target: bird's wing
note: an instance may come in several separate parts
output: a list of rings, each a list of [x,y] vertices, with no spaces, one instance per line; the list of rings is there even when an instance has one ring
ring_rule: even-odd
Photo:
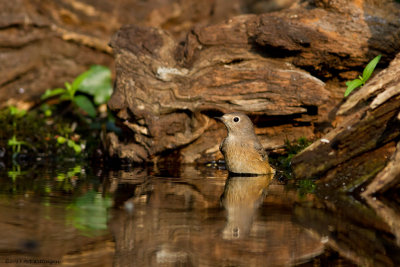
[[[255,150],[257,151],[260,156],[262,161],[266,160],[268,157],[266,152],[262,146],[259,142],[256,142],[254,145]]]
[[[226,139],[226,137],[221,143],[219,147],[219,151],[220,150],[223,155],[224,153],[224,147]]]

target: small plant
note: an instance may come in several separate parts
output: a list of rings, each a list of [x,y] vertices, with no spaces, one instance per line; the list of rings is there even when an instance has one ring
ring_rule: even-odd
[[[58,96],[58,98],[61,102],[66,101],[70,101],[83,110],[91,117],[96,117],[96,110],[95,105],[100,105],[106,103],[112,94],[111,75],[111,71],[106,66],[94,65],[87,71],[78,76],[72,83],[65,82],[65,88],[61,88],[49,89],[42,95],[41,99],[44,100]],[[46,116],[50,116],[51,112],[48,106],[43,106],[42,109],[44,111]],[[93,101],[87,97],[87,95],[93,96]]]
[[[98,148],[101,141],[99,137],[104,132],[110,129],[114,131],[119,130],[113,122],[112,114],[107,111],[106,104],[112,93],[111,72],[108,67],[95,65],[77,77],[71,83],[66,82],[64,88],[49,89],[42,96],[43,104],[38,108],[36,107],[30,110],[22,110],[12,105],[0,111],[0,148],[7,148],[6,164],[22,164],[26,158],[39,160],[48,157],[60,160],[76,156],[80,161],[91,156],[93,151]]]
[[[14,106],[10,106],[8,107],[9,113],[13,119],[12,122],[13,129],[16,129],[16,126],[17,120],[22,118],[23,117],[27,114],[27,111],[22,109],[18,109],[18,108]]]
[[[291,161],[293,157],[304,149],[312,143],[311,141],[304,137],[302,137],[297,140],[293,141],[286,140],[285,142],[284,153],[276,157],[270,156],[270,162],[274,165],[277,170],[277,174],[280,179],[285,180],[289,180],[293,178],[292,176]]]
[[[77,175],[81,173],[82,168],[80,164],[76,165],[72,168],[71,168],[65,173],[66,172],[61,172],[57,173],[57,177],[56,180],[60,182],[67,180],[65,179],[70,179],[77,176]]]
[[[316,185],[314,181],[310,179],[308,180],[299,180],[297,183],[297,185],[300,197],[303,197],[307,195],[307,194],[311,194],[315,193]]]
[[[11,170],[7,172],[9,178],[11,178],[14,183],[18,177],[22,175],[26,174],[26,172],[22,172],[21,169],[20,165],[16,164],[13,164]]]
[[[13,106],[9,106],[9,111],[11,116],[14,116],[18,118],[24,117],[26,115],[27,111],[22,109],[18,109],[17,107]]]
[[[64,144],[66,143],[68,147],[72,148],[75,152],[75,154],[80,154],[82,152],[82,148],[80,144],[78,144],[73,140],[62,136],[58,136],[57,139],[57,143],[60,144]]]
[[[363,72],[363,75],[358,78],[351,81],[346,82],[347,88],[344,94],[344,97],[346,97],[355,89],[365,84],[372,74],[376,66],[380,60],[381,59],[381,55],[377,55],[373,60],[371,60],[365,68]]]
[[[24,141],[18,140],[17,141],[16,135],[14,135],[8,140],[7,144],[9,147],[10,145],[13,153],[13,158],[21,152],[21,147],[24,146],[28,147],[29,148],[34,148],[30,144]]]

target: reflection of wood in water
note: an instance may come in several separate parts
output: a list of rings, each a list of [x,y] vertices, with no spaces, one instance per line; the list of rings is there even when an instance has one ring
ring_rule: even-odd
[[[322,240],[326,247],[330,248],[349,260],[359,266],[399,266],[400,258],[400,249],[396,244],[396,240],[390,235],[390,220],[398,221],[400,217],[395,215],[377,200],[372,198],[366,199],[367,203],[374,207],[375,211],[370,209],[362,203],[351,198],[345,195],[337,195],[329,200],[316,199],[313,206],[297,205],[294,208],[294,217],[297,223],[307,229],[314,238]],[[400,225],[391,224],[395,227]],[[385,219],[391,219],[386,222]]]
[[[252,224],[255,212],[264,199],[267,188],[273,176],[272,174],[270,175],[263,175],[250,177],[234,176],[227,179],[224,192],[221,198],[223,205],[227,211],[227,223],[222,236],[226,239],[232,239],[245,237],[249,234]]]
[[[114,266],[265,266],[266,262],[270,266],[288,266],[323,253],[323,247],[320,241],[310,237],[307,231],[293,223],[291,211],[293,203],[285,192],[281,191],[281,186],[275,185],[272,193],[277,197],[283,198],[281,202],[275,199],[273,203],[285,203],[281,205],[273,205],[265,209],[259,209],[258,217],[254,215],[250,233],[247,238],[239,238],[228,239],[224,238],[221,230],[226,228],[227,222],[225,215],[220,206],[220,197],[225,188],[225,193],[222,200],[225,204],[228,198],[232,198],[230,203],[244,203],[242,207],[254,212],[262,202],[264,191],[268,186],[270,180],[259,177],[230,177],[227,185],[225,176],[218,177],[204,178],[196,174],[192,178],[160,179],[156,178],[146,180],[146,186],[137,185],[135,192],[135,197],[131,200],[134,206],[130,214],[122,210],[113,210],[113,215],[109,225],[115,239],[115,249]]]
[[[395,236],[397,245],[400,246],[400,216],[398,211],[399,209],[398,204],[394,203],[391,203],[391,201],[382,201],[381,202],[382,198],[378,198],[374,195],[382,195],[389,192],[386,192],[391,189],[395,189],[398,185],[400,181],[400,142],[397,142],[396,150],[393,154],[389,162],[382,171],[379,172],[368,186],[366,190],[361,194],[364,198],[369,206],[373,209],[376,213],[390,228],[392,232]],[[389,198],[392,195],[388,194]]]
[[[390,228],[390,229],[396,238],[396,242],[399,247],[400,245],[400,214],[399,214],[397,205],[395,203],[392,208],[391,206],[383,201],[382,201],[375,197],[371,196],[366,196],[365,199],[368,204],[376,213]],[[388,203],[390,203],[389,200]]]

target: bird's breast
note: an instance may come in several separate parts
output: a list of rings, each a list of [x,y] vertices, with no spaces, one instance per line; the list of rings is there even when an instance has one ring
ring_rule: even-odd
[[[241,140],[237,138],[227,137],[223,142],[221,148],[222,152],[224,155],[227,168],[230,172],[237,173],[247,173],[262,174],[271,173],[271,167],[270,167],[267,159],[263,159],[262,155],[256,150],[254,142],[249,141],[245,140]]]

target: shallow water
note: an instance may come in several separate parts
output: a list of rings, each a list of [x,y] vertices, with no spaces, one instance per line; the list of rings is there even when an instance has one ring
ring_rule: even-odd
[[[329,191],[317,190],[316,194],[294,186],[284,185],[267,177],[233,177],[228,179],[226,171],[203,167],[199,168],[191,166],[172,167],[168,170],[133,168],[116,171],[95,170],[73,163],[50,167],[38,166],[25,170],[20,167],[1,169],[0,194],[0,266],[261,266],[395,266],[400,264],[400,251],[396,237],[399,232],[397,206],[379,199],[361,200],[345,195],[331,195]]]

